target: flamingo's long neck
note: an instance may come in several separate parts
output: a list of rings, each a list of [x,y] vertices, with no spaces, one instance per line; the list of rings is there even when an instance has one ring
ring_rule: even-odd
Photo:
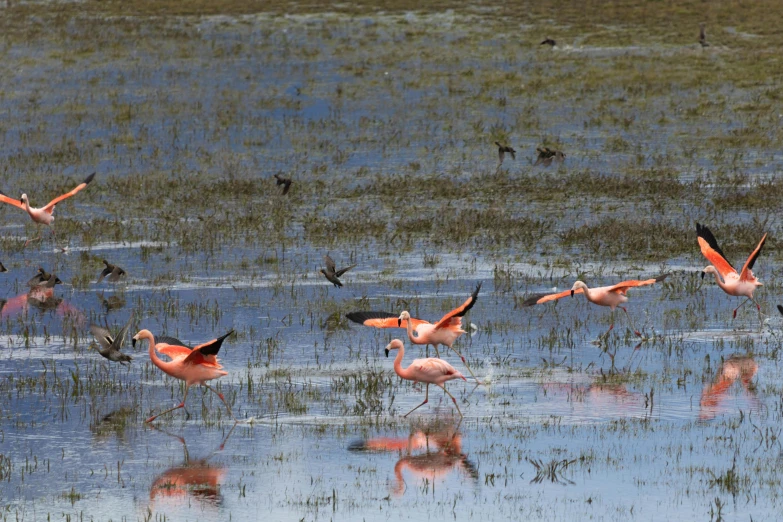
[[[155,343],[154,336],[149,332],[144,333],[144,338],[148,340],[149,346],[149,354],[150,358],[154,365],[155,365],[163,371],[167,372],[168,363],[159,358],[155,349]]]
[[[590,302],[592,301],[589,294],[590,289],[585,285],[583,288],[583,293],[588,302]]]
[[[24,198],[22,201],[24,209],[25,209],[27,213],[31,216],[33,216],[33,213],[31,208],[29,204],[29,202],[27,198]]]
[[[409,340],[413,343],[417,344],[421,344],[419,340],[415,337],[414,338],[413,331],[412,321],[410,318],[406,320],[407,324],[407,332]]]
[[[401,363],[404,356],[404,345],[398,349],[398,353],[395,358],[394,363],[394,370],[396,374],[405,379],[410,379],[408,369],[402,367]],[[409,336],[410,334],[410,321],[409,323]]]
[[[723,288],[722,289],[728,293],[727,287],[723,281],[722,281],[717,272],[712,272],[719,287]]]

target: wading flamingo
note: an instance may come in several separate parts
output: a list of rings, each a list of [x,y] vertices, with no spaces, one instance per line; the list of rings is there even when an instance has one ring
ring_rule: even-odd
[[[760,306],[753,298],[755,287],[763,285],[756,278],[751,270],[764,245],[767,235],[763,236],[758,245],[748,258],[739,274],[727,260],[712,233],[706,226],[696,223],[698,241],[702,253],[711,264],[702,271],[702,279],[707,272],[713,274],[718,285],[723,291],[732,296],[748,298],[733,311],[733,318],[735,318],[738,310],[749,300],[755,303],[760,314]]]
[[[236,421],[234,416],[222,393],[217,391],[206,383],[211,380],[227,375],[220,364],[216,356],[224,340],[234,332],[233,330],[216,339],[192,348],[172,337],[160,337],[156,339],[150,331],[145,329],[138,332],[133,338],[133,347],[139,340],[147,340],[149,344],[149,355],[152,362],[166,374],[185,382],[186,386],[182,402],[178,405],[162,412],[147,419],[147,423],[153,422],[156,418],[180,408],[184,408],[190,385],[200,384],[216,394],[225,405],[229,414]],[[170,357],[172,361],[165,361],[159,358],[156,352],[160,352]]]
[[[442,388],[445,393],[451,398],[460,416],[463,416],[454,397],[445,387],[445,382],[454,379],[467,379],[447,362],[437,358],[416,359],[406,368],[402,368],[401,363],[404,356],[404,343],[398,339],[394,339],[386,346],[385,353],[388,358],[390,350],[399,350],[394,362],[394,370],[397,375],[404,379],[426,384],[424,401],[404,415],[404,418],[423,405],[428,403],[428,390],[430,384],[434,384]]]
[[[325,255],[323,259],[327,269],[321,269],[320,272],[336,287],[340,288],[344,285],[342,283],[338,278],[349,270],[357,266],[356,264],[337,270],[335,262],[329,255]]]
[[[543,294],[533,295],[523,302],[523,306],[531,306],[559,299],[568,296],[573,296],[578,293],[584,293],[588,301],[600,306],[609,306],[612,313],[612,320],[610,328],[601,337],[607,336],[614,326],[614,310],[619,306],[625,313],[634,332],[639,337],[643,336],[635,327],[625,307],[619,305],[628,301],[627,292],[630,288],[654,284],[663,280],[669,275],[665,274],[655,278],[646,280],[629,280],[610,286],[601,287],[589,289],[583,281],[576,281],[571,290],[553,294]]]
[[[393,328],[406,327],[409,339],[413,344],[422,345],[434,345],[436,356],[440,357],[438,348],[439,344],[446,346],[459,356],[472,376],[476,378],[463,356],[453,347],[453,343],[465,332],[461,327],[461,318],[474,306],[481,287],[480,281],[471,296],[461,305],[444,316],[439,322],[432,324],[424,320],[412,318],[407,310],[398,315],[392,313],[371,311],[353,312],[345,316],[352,321],[367,326],[382,328]]]
[[[91,173],[84,181],[71,191],[55,198],[45,206],[40,208],[34,208],[29,205],[28,195],[22,194],[20,200],[11,199],[0,191],[0,201],[13,205],[27,212],[31,219],[39,225],[43,224],[49,226],[55,236],[53,224],[54,220],[53,212],[56,204],[68,198],[73,196],[83,189],[94,179],[95,173]],[[34,239],[28,239],[25,243],[25,247],[29,243],[37,240],[41,238],[39,229],[39,235]]]

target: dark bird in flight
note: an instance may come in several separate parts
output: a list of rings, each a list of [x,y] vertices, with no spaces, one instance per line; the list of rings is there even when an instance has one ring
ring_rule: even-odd
[[[498,147],[498,152],[499,164],[502,164],[505,156],[505,153],[509,153],[514,160],[516,151],[512,147],[503,145],[496,141],[495,143]]]
[[[326,278],[338,288],[343,286],[341,282],[338,278],[348,271],[356,266],[356,264],[337,270],[336,269],[335,261],[328,255],[324,255],[324,261],[326,265],[326,269],[321,269],[320,271]]]
[[[100,345],[96,350],[105,358],[111,361],[118,362],[125,364],[131,361],[132,357],[121,352],[123,345],[132,321],[132,315],[125,326],[118,332],[117,337],[113,337],[111,333],[108,329],[95,325],[90,325],[90,330]]]
[[[538,154],[537,158],[534,164],[535,165],[543,164],[545,166],[551,165],[552,161],[563,162],[566,156],[562,151],[557,150],[546,147],[538,147],[536,150]]]
[[[39,267],[37,274],[27,282],[28,287],[33,288],[43,286],[49,287],[50,288],[57,284],[62,284],[62,281],[55,275],[47,273],[43,267]],[[54,276],[54,281],[50,283],[50,279]]]
[[[117,282],[121,277],[125,277],[127,274],[125,270],[118,266],[110,263],[104,259],[102,262],[104,263],[105,267],[101,272],[97,281],[99,284],[106,276],[108,282]]]
[[[551,47],[553,47],[557,45],[555,40],[548,37],[547,37],[539,44],[542,45],[548,45]]]
[[[284,185],[282,195],[286,195],[288,192],[292,183],[292,179],[283,177],[279,174],[275,174],[274,176],[276,180],[276,185]]]

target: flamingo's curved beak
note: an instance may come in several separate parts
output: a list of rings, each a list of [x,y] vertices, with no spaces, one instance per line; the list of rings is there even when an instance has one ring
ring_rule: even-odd
[[[132,339],[132,345],[135,349],[135,347],[137,340],[135,337],[133,338]]]
[[[402,319],[398,318],[398,327],[402,327],[401,326]]]
[[[575,292],[572,288],[571,293],[571,297],[574,297]]]
[[[701,277],[703,280],[706,274],[706,272],[702,271],[701,273]]]
[[[385,354],[387,358],[388,358],[390,350],[387,347],[385,350]]]

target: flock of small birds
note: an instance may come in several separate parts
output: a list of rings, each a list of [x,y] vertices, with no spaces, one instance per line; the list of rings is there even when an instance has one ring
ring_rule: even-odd
[[[710,46],[706,38],[706,28],[705,23],[700,23],[699,26],[700,29],[698,42],[702,47],[706,47]],[[545,45],[553,48],[557,46],[557,41],[551,38],[547,37],[538,45]]]

